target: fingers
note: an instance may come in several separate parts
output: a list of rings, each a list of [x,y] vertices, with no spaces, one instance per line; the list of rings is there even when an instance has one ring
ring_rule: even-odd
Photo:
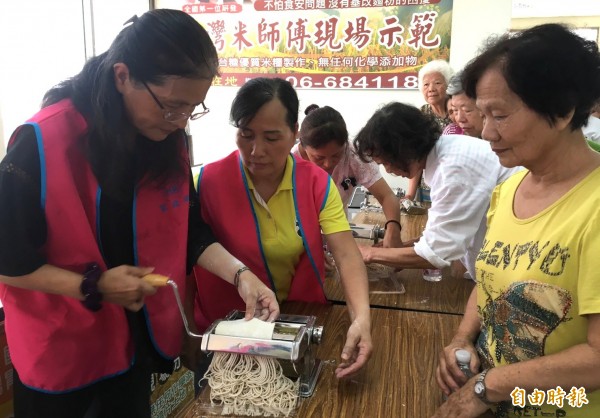
[[[280,312],[279,310],[279,306],[274,297],[270,298],[270,302],[267,304],[263,303],[266,301],[260,301],[262,307],[257,307],[255,312],[255,316],[264,321],[272,322],[278,318]]]
[[[337,367],[335,372],[337,378],[345,378],[350,377],[360,371],[365,364],[368,360],[369,356],[360,352],[357,356],[351,354],[351,361],[342,363]]]
[[[144,304],[144,300],[145,299],[141,298],[140,299],[136,301],[125,306],[126,309],[131,311],[133,312],[137,312],[143,308]]]
[[[454,357],[454,349],[446,347],[440,354],[439,359],[439,365],[436,371],[436,379],[438,374],[440,379],[437,383],[441,382],[440,387],[448,395],[461,387],[454,377],[457,375],[464,378],[464,376],[456,364]]]
[[[268,308],[258,308],[255,312],[254,316],[263,321],[265,321],[267,320],[269,316],[269,312]]]
[[[268,319],[269,323],[274,321],[278,318],[280,314],[280,310],[279,305],[276,300],[277,299],[273,298],[270,303],[268,307],[268,309],[270,313]]]
[[[342,361],[336,369],[336,376],[339,378],[343,378],[351,376],[360,370],[366,363],[370,357],[372,350],[372,345],[370,341],[370,332],[363,335],[356,333],[356,322],[349,328],[347,337],[341,356]]]
[[[246,302],[245,320],[250,320],[254,318],[256,306],[255,300],[251,298]]]
[[[449,396],[451,392],[450,389],[441,376],[441,366],[437,366],[435,373],[435,377],[439,387],[446,396]]]
[[[146,267],[132,266],[128,265],[123,267],[125,267],[125,273],[133,276],[140,277],[140,278],[144,276],[153,272],[155,268],[153,267]]]

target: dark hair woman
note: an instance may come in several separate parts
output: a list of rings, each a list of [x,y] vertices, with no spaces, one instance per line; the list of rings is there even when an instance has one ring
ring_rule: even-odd
[[[246,82],[239,90],[232,104],[230,118],[237,131],[237,150],[223,159],[204,166],[199,174],[198,191],[203,217],[212,228],[223,246],[255,271],[259,277],[275,291],[279,300],[327,303],[323,289],[324,271],[323,235],[339,269],[341,282],[348,297],[348,310],[352,320],[346,335],[345,346],[335,373],[339,377],[350,376],[366,364],[372,350],[367,275],[343,209],[339,195],[329,176],[313,164],[289,155],[298,131],[298,97],[292,85],[284,79],[259,77]],[[202,329],[232,309],[240,307],[241,301],[237,295],[213,275],[201,269],[195,270],[199,290],[195,313],[198,326]],[[213,296],[216,290],[220,298]]]
[[[88,61],[80,73],[47,92],[42,109],[12,135],[7,155],[0,165],[0,198],[4,203],[0,210],[0,277],[8,338],[14,369],[15,416],[23,417],[80,417],[85,416],[150,417],[150,378],[152,372],[170,372],[182,346],[181,320],[171,292],[158,292],[142,278],[152,271],[169,277],[184,290],[186,273],[195,263],[210,266],[216,274],[231,282],[243,265],[216,243],[209,227],[196,215],[190,216],[190,206],[198,210],[191,180],[184,129],[188,119],[197,119],[207,112],[204,100],[218,67],[216,51],[206,31],[194,19],[179,10],[154,10],[130,20],[106,52]],[[274,294],[253,275],[245,271],[240,292],[252,309],[257,302],[276,316],[278,309]]]
[[[598,282],[600,239],[600,193],[600,155],[588,146],[581,129],[600,94],[600,54],[596,43],[584,40],[562,25],[546,24],[494,39],[465,69],[462,78],[466,93],[475,100],[484,117],[483,135],[504,167],[526,167],[495,189],[487,216],[488,228],[484,245],[477,259],[477,284],[455,338],[440,354],[436,380],[446,394],[452,393],[434,417],[477,417],[490,407],[496,411],[496,416],[515,417],[535,408],[537,415],[600,416],[600,299],[598,295]],[[479,374],[467,380],[456,365],[455,351],[459,348],[471,351],[471,371]],[[557,404],[557,396],[566,401]]]
[[[387,220],[392,221],[387,224],[386,232],[383,242],[383,247],[398,247],[402,245],[400,234],[400,208],[398,199],[381,175],[379,167],[376,163],[361,161],[348,141],[348,133],[344,119],[338,111],[328,106],[320,107],[314,103],[305,109],[306,116],[301,125],[299,136],[300,142],[291,150],[295,155],[314,163],[329,173],[337,187],[345,208],[347,208],[356,186],[364,186],[380,203]]]
[[[482,245],[486,227],[485,216],[491,193],[495,186],[506,179],[515,171],[501,166],[487,143],[465,136],[440,136],[440,128],[434,118],[419,111],[415,106],[399,103],[389,103],[376,112],[358,134],[354,142],[358,155],[362,158],[382,164],[389,173],[410,177],[423,170],[424,178],[431,187],[431,207],[428,212],[428,220],[422,237],[412,247],[398,248],[360,247],[364,261],[382,263],[401,268],[446,268],[455,260],[460,260],[470,273],[471,277],[475,277],[475,259]]]

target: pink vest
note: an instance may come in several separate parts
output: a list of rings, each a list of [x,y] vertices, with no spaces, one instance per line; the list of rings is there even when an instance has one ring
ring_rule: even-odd
[[[35,389],[55,393],[70,391],[127,371],[133,362],[134,349],[123,307],[106,302],[97,313],[90,312],[76,299],[2,285],[0,293],[6,314],[6,332],[12,360],[24,384]],[[41,205],[45,213],[47,225],[47,240],[43,250],[48,264],[82,274],[87,263],[94,261],[106,269],[98,243],[99,211],[102,192],[82,151],[81,138],[87,128],[85,120],[68,99],[40,110],[29,122],[36,132],[41,166]],[[145,188],[135,191],[133,217],[136,264],[142,266],[155,266],[155,272],[168,275],[184,290],[188,221],[189,182],[185,179],[165,189]],[[171,359],[180,353],[182,323],[171,288],[162,288],[154,295],[146,298],[145,314],[149,321],[150,336],[158,352]]]
[[[250,192],[240,158],[237,151],[222,160],[203,167],[198,182],[199,197],[202,217],[212,228],[219,243],[251,269],[264,283],[274,289],[274,284],[267,265],[261,243],[257,219],[253,209]],[[297,301],[327,303],[323,289],[324,265],[323,243],[320,230],[319,215],[325,203],[330,183],[327,173],[311,163],[294,157],[293,178],[293,192],[296,214],[303,237],[305,251],[300,258],[288,295],[288,300]],[[245,310],[245,304],[234,287],[230,284],[197,266],[194,271],[198,288],[195,311],[195,319],[200,330],[204,330],[214,321],[223,317],[233,309]]]

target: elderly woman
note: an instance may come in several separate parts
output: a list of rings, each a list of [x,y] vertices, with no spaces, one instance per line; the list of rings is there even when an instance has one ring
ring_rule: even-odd
[[[425,100],[426,104],[421,107],[421,111],[425,114],[433,116],[442,131],[448,125],[452,123],[449,115],[448,102],[448,96],[446,91],[453,73],[453,71],[448,63],[443,60],[434,60],[424,65],[420,70],[418,74],[418,84]],[[410,180],[405,198],[413,200],[417,194],[417,190],[421,184],[422,176],[422,172],[417,172]]]
[[[483,115],[477,107],[474,99],[467,96],[462,86],[461,78],[461,73],[457,73],[451,78],[450,83],[447,89],[447,94],[451,96],[451,105],[455,120],[461,132],[455,130],[450,131],[451,124],[444,129],[444,134],[462,134],[477,138],[481,138],[481,134],[483,129]]]
[[[466,67],[463,77],[465,92],[475,99],[485,118],[483,135],[505,167],[525,166],[524,170],[496,188],[492,197],[485,243],[477,259],[477,287],[472,295],[462,322],[454,338],[441,354],[437,374],[438,384],[449,397],[434,417],[476,417],[490,407],[497,411],[497,416],[535,416],[599,417],[600,413],[600,298],[597,279],[600,268],[600,193],[600,155],[588,147],[581,129],[595,100],[600,96],[600,55],[596,44],[580,38],[561,25],[547,24],[502,37],[492,44]],[[476,376],[467,380],[457,367],[454,353],[459,347],[473,353],[470,367]]]
[[[290,83],[280,78],[257,78],[249,81],[239,90],[232,104],[230,118],[237,131],[238,150],[221,160],[203,167],[199,177],[198,189],[202,217],[212,228],[220,243],[259,276],[276,294],[279,301],[327,302],[323,290],[324,272],[323,234],[337,266],[346,295],[351,322],[336,373],[338,377],[349,376],[366,364],[372,350],[367,274],[349,227],[337,188],[327,173],[312,163],[290,155],[298,130],[298,97]],[[222,280],[205,270],[196,270],[198,291],[195,317],[199,327],[204,328],[233,309],[244,309],[244,303],[234,288],[222,284]]]
[[[426,102],[426,104],[421,107],[421,111],[426,114],[433,115],[436,121],[442,129],[451,122],[448,114],[446,90],[453,72],[449,64],[443,60],[434,60],[424,65],[420,70],[418,74],[418,82],[419,88]]]
[[[486,228],[485,215],[492,191],[497,184],[505,180],[515,170],[502,167],[487,143],[464,136],[440,136],[440,127],[431,116],[423,114],[415,107],[400,103],[391,103],[376,111],[354,140],[355,149],[361,158],[383,164],[387,171],[393,174],[410,177],[422,171],[426,182],[430,185],[432,203],[423,236],[412,246],[397,248],[360,247],[364,261],[368,263],[375,262],[401,268],[440,268],[449,266],[453,260],[461,260],[473,278],[475,258],[481,247]]]

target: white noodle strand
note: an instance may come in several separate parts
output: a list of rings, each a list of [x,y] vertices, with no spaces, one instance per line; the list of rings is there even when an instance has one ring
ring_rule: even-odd
[[[296,407],[298,400],[299,382],[295,382],[285,376],[278,361],[274,358],[222,352],[215,352],[210,366],[202,380],[207,380],[211,390],[210,396],[211,404],[223,406],[223,414],[230,415],[265,416],[290,416]]]

